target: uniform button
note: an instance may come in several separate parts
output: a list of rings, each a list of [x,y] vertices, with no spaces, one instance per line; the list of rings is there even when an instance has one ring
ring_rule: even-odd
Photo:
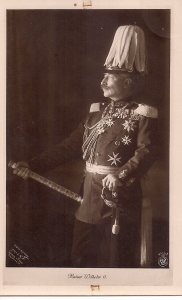
[[[98,151],[96,154],[97,158],[99,155]]]

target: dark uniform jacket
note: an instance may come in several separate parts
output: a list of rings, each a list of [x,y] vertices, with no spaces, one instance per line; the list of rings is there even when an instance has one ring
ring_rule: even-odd
[[[30,167],[34,170],[45,171],[55,167],[64,162],[82,155],[84,160],[91,164],[117,168],[117,174],[122,182],[126,184],[118,190],[119,200],[122,207],[122,213],[130,219],[138,218],[141,210],[141,192],[139,182],[140,177],[149,169],[156,157],[156,145],[155,141],[157,114],[157,109],[147,105],[128,102],[117,101],[116,103],[112,102],[110,104],[104,103],[95,103],[91,105],[90,112],[85,123],[81,123],[73,133],[69,137],[59,144],[30,161]],[[84,181],[83,198],[83,202],[76,213],[76,218],[81,221],[89,223],[97,223],[107,217],[112,216],[112,208],[108,207],[101,197],[102,187],[102,180],[106,175],[97,174],[97,173],[86,172]]]

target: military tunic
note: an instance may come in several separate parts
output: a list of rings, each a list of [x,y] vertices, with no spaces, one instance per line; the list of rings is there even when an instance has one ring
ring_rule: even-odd
[[[156,156],[155,135],[155,125],[157,114],[156,110],[147,106],[124,102],[111,103],[108,107],[105,103],[98,105],[94,105],[95,108],[91,107],[91,112],[85,126],[85,140],[90,134],[92,141],[88,138],[87,144],[91,144],[91,153],[90,158],[86,150],[85,160],[90,161],[94,165],[98,165],[112,167],[116,167],[116,173],[123,182],[131,181],[130,186],[123,188],[119,188],[119,194],[125,214],[130,218],[136,218],[140,210],[141,192],[139,182],[140,176],[149,168]],[[106,206],[100,196],[102,188],[102,179],[107,175],[87,172],[86,175],[84,189],[84,200],[76,215],[79,220],[90,223],[97,223],[103,218],[112,214],[112,210]],[[94,140],[92,132],[97,126],[96,142],[94,145]],[[101,123],[98,122],[104,119]],[[92,147],[95,147],[94,152]]]
[[[64,141],[30,161],[30,165],[32,169],[45,171],[55,167],[71,159],[82,155],[87,164],[87,168],[85,174],[83,192],[83,201],[76,213],[76,219],[87,224],[102,224],[113,216],[113,209],[105,204],[101,196],[102,190],[102,179],[107,175],[96,172],[89,171],[89,166],[103,166],[114,169],[123,184],[118,190],[118,195],[119,203],[122,207],[120,221],[123,225],[125,232],[127,232],[127,227],[136,230],[132,237],[138,242],[137,235],[140,229],[141,209],[141,197],[140,178],[151,166],[157,155],[155,137],[156,130],[157,110],[153,107],[128,101],[119,101],[115,102],[111,101],[110,103],[96,103],[92,105],[88,116],[86,122],[80,124],[76,130]],[[73,245],[74,251],[74,255],[81,255],[80,245],[84,242],[79,240],[80,231],[74,239]],[[128,242],[128,236],[124,239]]]
[[[71,159],[83,156],[85,161],[90,161],[91,164],[112,167],[116,167],[116,173],[123,182],[130,180],[133,182],[125,191],[128,195],[128,200],[131,195],[138,197],[139,193],[138,182],[141,176],[149,169],[156,157],[156,136],[157,114],[156,108],[134,102],[118,101],[116,103],[112,102],[109,104],[106,102],[102,103],[98,103],[91,105],[90,112],[85,123],[80,123],[76,130],[66,139],[58,145],[54,146],[28,162],[33,170],[46,171],[51,169]],[[84,187],[84,200],[76,215],[79,220],[90,223],[97,223],[102,218],[109,215],[109,211],[101,198],[102,180],[106,175],[102,175],[95,173],[86,172]],[[84,140],[91,133],[93,126],[97,131],[95,144],[91,145],[92,157],[87,153],[82,154]],[[135,200],[128,209],[133,209],[135,211]],[[104,122],[98,123],[105,117]]]

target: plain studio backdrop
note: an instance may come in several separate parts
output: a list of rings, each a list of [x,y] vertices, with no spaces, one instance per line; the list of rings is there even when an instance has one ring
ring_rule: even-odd
[[[159,112],[159,132],[158,139],[160,152],[159,159],[149,172],[150,184],[145,192],[152,202],[153,212],[153,267],[157,267],[158,252],[168,252],[169,234],[168,230],[169,218],[168,166],[169,158],[169,124],[170,38],[170,10],[138,10],[7,10],[7,165],[10,160],[18,161],[27,160],[67,137],[86,115],[92,102],[98,102],[103,100],[100,84],[103,74],[102,68],[110,47],[116,28],[121,25],[132,24],[139,25],[144,29],[147,43],[149,72],[144,90],[141,96],[141,102],[158,106]],[[74,215],[77,204],[73,201],[31,180],[24,181],[16,176],[12,175],[12,171],[7,169],[7,266],[16,267],[69,267]],[[83,171],[82,159],[78,161],[71,161],[43,175],[79,193]],[[23,265],[19,265],[11,258],[9,254],[15,245],[28,254],[29,258]]]

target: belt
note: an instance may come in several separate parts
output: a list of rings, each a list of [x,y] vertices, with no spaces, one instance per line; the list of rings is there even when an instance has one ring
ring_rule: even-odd
[[[118,169],[120,168],[116,167],[105,166],[92,164],[88,162],[86,162],[86,171],[90,172],[91,173],[99,174],[103,175],[112,174],[112,175],[117,174],[117,172],[120,170]]]

